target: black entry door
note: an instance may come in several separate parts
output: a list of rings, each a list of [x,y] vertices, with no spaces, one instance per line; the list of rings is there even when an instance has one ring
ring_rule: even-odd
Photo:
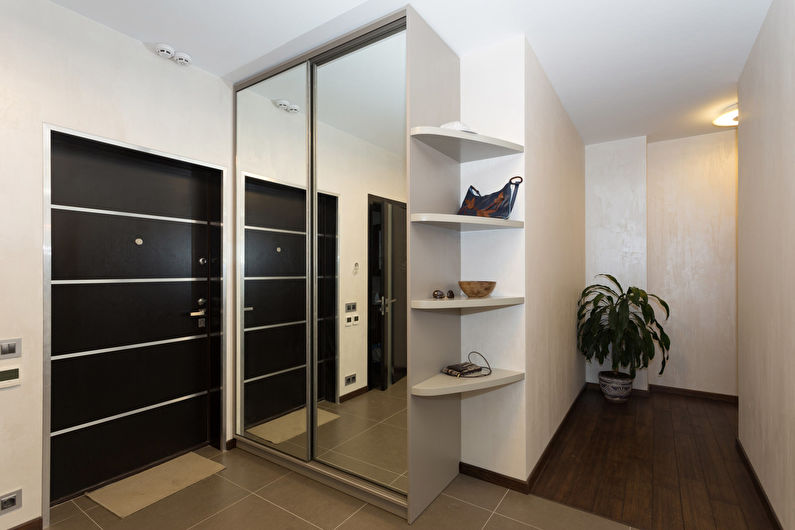
[[[407,371],[407,265],[406,204],[370,195],[368,201],[368,388],[385,390],[406,375]]]
[[[218,170],[55,132],[51,139],[51,224],[52,248],[51,317],[51,500],[55,503],[209,442],[216,446],[220,444],[221,290],[221,174]]]

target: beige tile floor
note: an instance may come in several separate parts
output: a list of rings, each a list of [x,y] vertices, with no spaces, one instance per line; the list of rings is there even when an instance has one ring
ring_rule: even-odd
[[[84,496],[51,508],[51,529],[62,530],[131,529],[154,530],[217,529],[221,530],[256,529],[316,529],[365,530],[407,528],[406,522],[394,515],[238,449],[223,453],[207,446],[197,452],[224,464],[227,468],[214,475],[125,518],[121,519]],[[441,530],[497,530],[501,529],[574,530],[626,529],[630,527],[530,495],[524,495],[460,474],[413,524],[411,528]]]
[[[407,416],[406,379],[405,377],[384,391],[372,390],[340,404],[321,402],[318,406],[339,415],[339,419],[318,428],[318,460],[406,494],[408,485],[407,474]]]

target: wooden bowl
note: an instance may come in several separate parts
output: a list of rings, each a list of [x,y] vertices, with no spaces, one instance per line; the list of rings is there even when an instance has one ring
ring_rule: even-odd
[[[470,298],[483,298],[489,296],[496,286],[496,281],[459,281],[458,283],[462,291]]]

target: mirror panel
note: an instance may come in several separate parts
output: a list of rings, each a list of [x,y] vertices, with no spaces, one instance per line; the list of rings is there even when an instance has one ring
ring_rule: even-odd
[[[317,232],[318,308],[318,381],[331,376],[325,365],[331,358],[330,347],[334,344],[338,368],[333,384],[329,383],[323,394],[319,384],[315,459],[403,493],[407,490],[406,361],[406,227],[405,32],[400,32],[317,66],[315,72],[315,183],[318,194]],[[334,198],[338,219],[331,220],[330,197]],[[327,275],[333,261],[337,266],[337,275]],[[336,234],[322,227],[323,223],[334,224]]]
[[[239,232],[239,279],[241,283],[240,336],[238,356],[238,434],[302,459],[309,460],[307,397],[308,393],[308,310],[307,215],[306,192],[308,181],[308,66],[303,64],[237,92],[237,151],[239,202],[242,228]]]

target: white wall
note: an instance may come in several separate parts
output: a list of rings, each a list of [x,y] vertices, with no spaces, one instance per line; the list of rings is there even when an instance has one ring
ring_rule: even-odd
[[[317,185],[319,190],[339,196],[339,298],[338,302],[339,326],[339,393],[343,395],[367,386],[367,324],[368,294],[367,289],[368,249],[367,196],[371,194],[406,203],[406,180],[405,157],[319,121],[317,135]],[[252,90],[247,90],[239,94],[238,147],[238,170],[305,188],[307,179],[306,152],[306,117],[304,113],[289,114],[276,108],[269,99]],[[356,302],[360,322],[358,326],[344,327],[345,302]],[[356,383],[345,387],[344,376],[357,373]],[[359,273],[354,272],[354,265],[359,262]]]
[[[663,374],[659,377],[660,357],[656,356],[649,369],[649,382],[653,384],[737,396],[736,309],[736,236],[737,168],[736,133],[732,130],[648,144],[648,202],[648,290],[666,299],[673,311],[668,322],[661,322],[672,341],[670,359]]]
[[[525,173],[524,193],[526,218],[525,234],[526,320],[526,445],[525,478],[530,473],[582,387],[584,379],[584,365],[576,347],[576,301],[584,285],[585,263],[585,159],[583,142],[550,83],[530,46],[526,44],[525,61]]]
[[[738,321],[739,437],[783,527],[789,529],[795,528],[795,359],[795,302],[795,244],[795,121],[795,0],[774,0],[739,81],[740,126],[738,132],[739,164],[738,217]]]
[[[525,36],[517,36],[461,58],[461,120],[480,133],[524,144]],[[462,461],[523,480],[527,478],[525,460],[525,383],[521,382],[485,392],[462,394]],[[525,291],[524,264],[525,243],[522,230],[505,230],[461,233],[461,280],[497,280],[494,295],[523,295]],[[461,316],[462,360],[472,349],[483,353],[492,365],[507,369],[523,370],[525,365],[525,305]],[[461,164],[461,199],[471,183],[484,194],[501,189],[512,175],[525,176],[524,154]],[[521,186],[511,218],[525,220],[525,182]],[[494,101],[511,112],[495,111]]]
[[[340,316],[339,339],[339,393],[343,395],[367,386],[367,334],[369,301],[368,296],[368,193],[406,203],[407,198],[405,158],[357,137],[321,123],[319,127],[317,147],[317,189],[339,195],[339,301],[338,312]],[[357,311],[360,321],[358,326],[344,327],[345,302],[357,302]],[[344,376],[357,373],[356,383],[344,387]],[[359,262],[358,272],[354,272],[354,265]]]
[[[0,517],[0,527],[8,528],[41,516],[42,465],[43,269],[43,123],[48,123],[228,167],[232,166],[232,90],[219,79],[195,68],[184,68],[155,56],[143,44],[44,0],[3,1],[0,22],[0,46],[3,50],[0,66],[0,185],[4,206],[0,210],[0,240],[10,252],[0,253],[0,337],[23,337],[23,358],[4,362],[1,366],[21,363],[22,385],[0,391],[0,444],[6,456],[0,463],[0,493],[23,488],[23,507]],[[226,200],[231,200],[231,187],[226,187]],[[231,246],[223,250],[230,257]]]
[[[645,289],[647,282],[647,215],[646,192],[646,137],[642,136],[586,146],[585,151],[586,168],[585,185],[585,253],[586,257],[585,276],[586,285],[607,280],[594,278],[598,274],[605,273],[614,275],[624,288],[635,286]],[[586,378],[588,382],[598,382],[598,371],[611,368],[609,361],[604,368],[594,360],[586,365]],[[642,389],[647,389],[647,374],[644,369],[638,372],[632,387]]]

